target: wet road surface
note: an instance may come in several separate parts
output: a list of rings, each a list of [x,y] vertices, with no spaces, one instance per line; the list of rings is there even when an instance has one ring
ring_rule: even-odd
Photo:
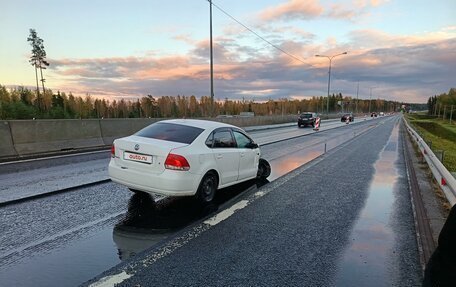
[[[131,194],[128,190],[118,185],[110,183],[73,192],[67,194],[40,199],[32,202],[5,207],[0,210],[2,229],[7,231],[0,236],[0,280],[10,285],[21,286],[73,286],[90,279],[109,267],[134,256],[143,250],[170,236],[172,237],[184,227],[220,209],[234,197],[258,191],[257,183],[249,182],[223,191],[217,196],[217,205],[207,209],[194,209],[190,199],[165,199],[157,204],[146,197]],[[323,153],[325,148],[329,149],[348,140],[361,131],[372,128],[372,123],[358,126],[348,127],[344,130],[335,130],[330,133],[316,133],[311,136],[262,147],[262,154],[271,162],[273,173],[268,180],[272,181],[289,172]]]
[[[419,286],[421,279],[417,247],[403,160],[402,151],[394,152],[398,145],[393,143],[396,121],[385,120],[374,130],[304,166],[297,169],[258,189],[243,192],[229,207],[223,208],[215,215],[191,225],[149,250],[107,272],[90,282],[97,286],[110,286],[101,283],[118,283],[122,286],[157,286],[166,285],[197,286],[253,285],[258,286],[354,286],[370,286],[372,282],[378,286]],[[390,185],[378,187],[380,172],[385,161],[392,160],[394,166],[388,178]],[[362,253],[368,266],[360,270],[356,264],[349,264],[351,258],[360,254],[356,243],[363,245]],[[372,245],[380,232],[387,239],[383,246]],[[379,189],[390,194],[385,196],[377,196]],[[371,206],[372,202],[376,203],[372,210],[364,210]],[[374,261],[376,254],[382,255]]]
[[[418,248],[414,235],[414,224],[408,191],[408,184],[404,170],[404,157],[400,152],[401,144],[399,136],[399,125],[396,124],[388,141],[374,165],[375,171],[373,179],[370,184],[368,192],[368,197],[362,210],[349,237],[351,246],[344,253],[336,277],[336,286],[361,286],[369,282],[369,286],[420,286],[421,269],[416,264],[416,252]],[[410,266],[405,267],[396,260],[410,261]],[[413,276],[404,276],[403,272],[412,272]],[[393,268],[401,265],[405,270]],[[395,256],[396,251],[401,253],[401,257]],[[403,230],[409,230],[405,234]]]

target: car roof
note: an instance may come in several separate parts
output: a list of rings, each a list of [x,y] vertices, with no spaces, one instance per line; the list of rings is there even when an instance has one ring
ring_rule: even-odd
[[[170,120],[165,120],[158,122],[161,123],[168,123],[184,125],[189,126],[196,127],[204,129],[213,129],[223,127],[238,128],[236,126],[220,122],[207,120],[187,119],[174,119]]]

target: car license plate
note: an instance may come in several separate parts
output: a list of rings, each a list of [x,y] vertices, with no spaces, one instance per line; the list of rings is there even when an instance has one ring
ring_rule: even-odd
[[[147,155],[134,153],[128,152],[124,152],[124,159],[127,160],[141,162],[151,164],[152,162],[152,157],[151,155]]]

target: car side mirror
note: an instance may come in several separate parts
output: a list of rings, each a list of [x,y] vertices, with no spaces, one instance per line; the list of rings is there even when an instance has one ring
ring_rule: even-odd
[[[258,144],[254,143],[255,142],[251,142],[247,144],[246,147],[247,148],[254,149],[258,148]]]

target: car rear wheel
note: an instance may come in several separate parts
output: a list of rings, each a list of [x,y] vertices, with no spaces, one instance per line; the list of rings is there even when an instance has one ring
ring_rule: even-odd
[[[271,167],[268,161],[264,159],[260,158],[258,167],[257,176],[258,179],[265,179],[270,175],[271,171]]]
[[[200,184],[198,189],[197,194],[198,199],[201,203],[206,204],[210,203],[214,199],[218,184],[217,178],[215,174],[212,172],[208,172],[203,178]]]

